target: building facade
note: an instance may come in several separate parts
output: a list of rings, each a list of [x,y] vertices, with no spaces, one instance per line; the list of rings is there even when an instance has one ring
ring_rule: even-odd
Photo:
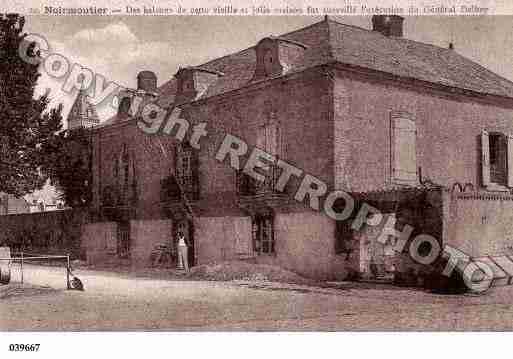
[[[90,262],[121,258],[137,265],[151,265],[151,252],[159,245],[167,245],[175,251],[177,231],[185,232],[192,244],[190,262],[195,265],[237,259],[276,265],[317,279],[340,279],[377,271],[369,263],[384,263],[387,255],[394,256],[385,245],[374,246],[375,230],[369,227],[356,234],[347,226],[308,206],[312,192],[300,203],[292,199],[303,179],[294,177],[282,191],[277,184],[281,169],[271,164],[263,182],[256,181],[215,157],[227,133],[298,168],[326,184],[329,190],[344,190],[363,200],[367,199],[391,217],[408,212],[397,206],[419,198],[409,192],[425,188],[428,182],[440,191],[424,198],[426,205],[410,218],[446,243],[457,230],[456,196],[450,191],[456,187],[480,200],[487,194],[501,195],[495,206],[503,206],[513,186],[513,84],[454,51],[402,38],[403,18],[396,16],[374,16],[373,31],[342,24],[329,19],[281,36],[264,38],[253,47],[197,66],[181,68],[172,79],[157,87],[157,77],[147,70],[138,74],[138,88],[124,93],[116,116],[91,129],[93,141],[93,222],[84,230],[83,239]],[[199,150],[190,145],[190,130],[183,141],[176,140],[176,129],[164,129],[153,135],[147,135],[136,125],[146,103],[153,103],[164,109],[180,108],[182,117],[193,127],[205,124],[208,135],[202,139]],[[400,265],[384,265],[383,272],[398,270]],[[510,230],[507,224],[499,235]]]

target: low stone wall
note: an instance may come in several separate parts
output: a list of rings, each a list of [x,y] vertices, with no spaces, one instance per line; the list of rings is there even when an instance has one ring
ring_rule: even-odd
[[[81,242],[86,253],[86,257],[88,264],[96,264],[104,262],[116,257],[117,247],[117,237],[116,239],[117,226],[117,222],[98,222],[84,225],[82,233]]]
[[[81,210],[65,210],[61,211],[8,215],[0,216],[0,245],[10,246],[13,252],[21,251],[50,254],[57,254],[70,253],[73,258],[85,259],[85,253],[81,244],[81,235],[84,225],[89,222],[89,215],[87,211]]]
[[[513,195],[507,194],[484,192],[471,192],[469,193],[458,193],[447,196],[447,209],[444,219],[446,239],[444,243],[460,250],[473,257],[478,257],[488,255],[494,256],[504,254],[513,255]]]
[[[340,280],[346,278],[350,269],[354,266],[353,260],[359,255],[354,252],[349,256],[345,254],[336,254],[335,249],[335,230],[336,222],[323,213],[310,211],[290,213],[278,213],[275,218],[276,240],[276,258],[271,258],[270,264],[275,264],[309,278],[324,280]],[[258,258],[264,261],[265,258]]]
[[[195,233],[194,237],[195,243],[196,261],[198,265],[225,261],[229,260],[244,259],[251,257],[253,253],[252,242],[252,226],[250,217],[200,217],[195,219]]]
[[[130,235],[131,247],[130,251],[131,255],[131,265],[138,267],[147,267],[151,265],[150,256],[155,247],[156,246],[162,244],[172,245],[172,220],[132,220],[130,223]]]

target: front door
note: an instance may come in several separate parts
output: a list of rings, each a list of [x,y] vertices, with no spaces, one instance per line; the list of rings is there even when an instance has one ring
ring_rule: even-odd
[[[187,243],[189,244],[188,251],[188,262],[190,267],[195,266],[195,259],[194,240],[193,236],[194,232],[193,227],[193,223],[186,219],[184,219],[177,222],[175,228],[174,235],[175,241],[174,239],[175,246],[178,246],[178,233],[181,232],[183,233]],[[183,268],[183,264],[182,264],[180,259],[178,256],[177,266],[179,269]]]

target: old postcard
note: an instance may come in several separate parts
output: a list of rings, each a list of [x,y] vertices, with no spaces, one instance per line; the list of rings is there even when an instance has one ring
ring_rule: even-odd
[[[509,331],[513,330],[513,36],[513,6],[497,1],[402,2],[316,1],[254,3],[166,2],[6,2],[0,11],[0,330],[5,334],[2,353],[42,352],[46,344],[36,336],[18,341],[12,332],[214,332]]]

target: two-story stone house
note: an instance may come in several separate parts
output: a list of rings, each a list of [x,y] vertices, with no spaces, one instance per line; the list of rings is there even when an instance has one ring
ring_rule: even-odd
[[[255,182],[214,157],[225,134],[229,133],[282,159],[323,181],[331,189],[341,189],[383,205],[386,211],[392,213],[395,194],[409,188],[419,188],[428,181],[449,189],[457,185],[474,194],[473,201],[482,202],[481,193],[494,193],[504,207],[513,183],[513,83],[458,54],[457,50],[412,41],[403,37],[403,18],[396,16],[373,16],[373,31],[343,24],[328,19],[283,35],[266,37],[250,48],[195,66],[184,67],[160,85],[152,72],[144,71],[138,74],[138,88],[125,94],[116,116],[91,129],[94,143],[93,173],[95,222],[85,229],[84,238],[92,262],[114,256],[129,258],[133,263],[147,265],[153,247],[159,244],[173,245],[176,230],[185,231],[193,244],[191,263],[197,264],[236,259],[273,264],[316,278],[344,278],[351,271],[365,271],[362,240],[339,245],[349,232],[325,215],[291,199],[300,181],[297,177],[283,192],[275,191],[277,171],[273,166],[264,183]],[[193,126],[205,122],[208,133],[199,151],[165,133],[148,136],[137,127],[137,115],[131,109],[135,97],[165,108],[180,107],[184,118]],[[433,231],[446,239],[459,231],[455,211],[467,208],[441,201],[440,227]],[[482,219],[480,214],[468,219],[473,226]],[[509,230],[510,224],[502,226],[501,233]]]

